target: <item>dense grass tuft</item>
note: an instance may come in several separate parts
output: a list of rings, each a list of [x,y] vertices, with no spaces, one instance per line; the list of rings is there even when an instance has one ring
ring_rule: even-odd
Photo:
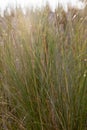
[[[73,9],[69,8],[68,12],[65,12],[62,7],[58,7],[53,13],[48,5],[42,9],[37,9],[34,11],[31,9],[27,9],[24,15],[21,8],[17,8],[9,13],[5,11],[3,18],[0,15],[0,107],[0,130],[87,130],[87,25],[87,18],[86,14],[87,8],[86,6],[84,10]]]

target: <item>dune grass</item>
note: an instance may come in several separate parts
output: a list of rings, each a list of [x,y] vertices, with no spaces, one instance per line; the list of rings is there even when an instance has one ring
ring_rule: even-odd
[[[75,13],[79,12],[73,21],[73,9],[69,9],[70,17],[67,22],[62,19],[67,16],[62,8],[56,9],[55,14],[55,22],[49,22],[49,15],[50,9],[48,5],[41,10],[37,9],[35,11],[27,9],[25,16],[21,9],[11,10],[11,14],[4,14],[3,18],[7,27],[4,29],[2,25],[0,25],[0,87],[0,129],[3,130],[87,130],[87,68],[87,27],[86,25],[87,21],[87,17],[85,12],[87,11],[87,7],[82,11],[76,11]],[[64,23],[66,27],[61,29]],[[61,23],[60,20],[62,16]]]

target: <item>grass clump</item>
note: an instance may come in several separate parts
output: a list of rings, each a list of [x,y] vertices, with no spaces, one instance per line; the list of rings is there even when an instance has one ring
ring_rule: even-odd
[[[0,111],[0,122],[1,130],[35,130],[87,130],[87,68],[87,40],[86,36],[87,32],[86,24],[87,20],[86,14],[87,8],[83,10],[78,10],[69,8],[69,12],[65,12],[61,7],[58,7],[54,13],[53,13],[48,5],[41,10],[37,9],[35,11],[27,9],[25,14],[23,14],[22,10],[18,8],[15,10],[11,10],[10,14],[6,14],[2,17],[0,17],[2,20],[0,27],[1,32],[0,33],[0,94],[1,92],[0,101],[1,106]]]

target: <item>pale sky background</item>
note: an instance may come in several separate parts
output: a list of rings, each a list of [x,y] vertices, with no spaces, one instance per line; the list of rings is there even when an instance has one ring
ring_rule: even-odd
[[[78,0],[0,0],[0,9],[2,10],[6,9],[4,8],[10,5],[13,6],[15,6],[17,4],[18,5],[19,3],[22,7],[23,8],[27,6],[33,7],[31,6],[36,7],[42,7],[40,6],[45,5],[46,1],[49,1],[50,5],[52,8],[52,9],[56,9],[54,8],[58,5],[58,1],[59,3],[63,3],[62,4],[66,9],[67,7],[67,3],[70,4],[70,2],[72,6],[76,6],[80,8],[84,6],[85,5],[81,4],[83,3]]]

